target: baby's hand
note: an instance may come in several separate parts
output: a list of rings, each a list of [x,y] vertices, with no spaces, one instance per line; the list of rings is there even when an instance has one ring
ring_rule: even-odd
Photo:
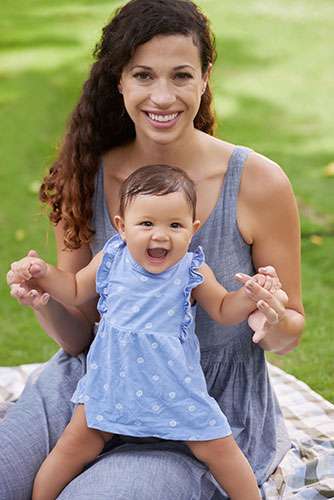
[[[7,281],[8,285],[17,284],[23,283],[32,279],[36,279],[41,278],[45,276],[47,272],[47,263],[38,257],[37,253],[32,250],[27,256],[11,264],[11,268],[7,275]]]
[[[260,286],[267,290],[272,294],[274,294],[281,288],[281,284],[279,280],[278,276],[274,267],[270,266],[265,266],[267,267],[262,267],[258,269],[258,273],[251,277],[243,273],[236,274],[237,280],[244,284],[251,279],[255,280]]]
[[[41,263],[45,264],[34,250],[30,250],[25,260],[34,258],[32,265],[32,260],[30,260],[31,264],[29,271],[23,273],[29,278],[26,280],[22,280],[22,273],[17,271],[17,267],[18,263],[13,263],[10,270],[7,274],[7,282],[9,286],[11,295],[14,298],[22,305],[29,306],[36,310],[40,309],[46,305],[50,299],[50,295],[39,288],[33,278],[42,277],[43,271],[42,273]]]

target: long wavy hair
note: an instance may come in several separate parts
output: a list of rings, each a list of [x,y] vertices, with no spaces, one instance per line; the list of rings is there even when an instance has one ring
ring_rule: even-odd
[[[195,4],[189,0],[132,0],[117,10],[112,19],[103,29],[102,36],[93,53],[95,61],[92,65],[88,79],[84,84],[81,96],[70,117],[67,129],[58,155],[44,179],[40,189],[40,200],[51,208],[48,218],[56,225],[61,219],[64,226],[64,243],[66,248],[75,249],[89,242],[94,232],[90,223],[92,216],[92,202],[95,178],[101,156],[110,149],[132,141],[135,137],[135,127],[124,106],[123,99],[118,90],[118,85],[123,69],[130,60],[138,46],[147,42],[157,35],[172,35],[179,34],[192,37],[199,51],[203,76],[216,59],[215,42],[208,20]],[[199,109],[194,121],[194,127],[209,134],[213,134],[215,120],[212,105],[212,96],[209,83],[202,97]]]

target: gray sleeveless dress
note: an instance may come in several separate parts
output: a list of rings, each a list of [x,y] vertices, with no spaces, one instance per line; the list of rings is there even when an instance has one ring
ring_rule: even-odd
[[[270,383],[263,350],[251,341],[252,332],[246,321],[234,327],[224,327],[215,322],[199,307],[196,318],[196,330],[201,346],[201,361],[210,395],[216,399],[230,423],[234,437],[249,460],[260,485],[273,472],[290,446],[290,443],[278,403]],[[237,226],[237,201],[242,170],[250,150],[242,147],[236,147],[230,159],[219,199],[213,211],[206,222],[194,237],[189,251],[192,251],[202,245],[208,265],[212,268],[218,280],[229,290],[236,290],[239,286],[233,276],[238,272],[254,274],[250,247],[243,239]],[[93,255],[98,252],[115,232],[110,220],[104,196],[103,171],[102,166],[97,173],[93,210],[94,214],[93,223],[96,233],[91,245]]]
[[[251,332],[246,322],[234,328],[224,328],[215,323],[202,311],[198,309],[197,332],[201,346],[201,360],[210,393],[218,402],[228,419],[237,442],[250,460],[260,485],[277,466],[290,446],[281,413],[269,381],[263,351],[251,342]],[[194,458],[187,446],[181,442],[130,438],[122,436],[114,436],[98,459],[91,464],[62,491],[58,500],[221,500],[225,497],[218,488],[212,476],[204,465]],[[41,463],[55,444],[71,417],[73,409],[70,399],[79,380],[85,373],[86,358],[84,354],[72,357],[61,349],[37,372],[30,377],[22,395],[10,408],[0,426],[0,500],[30,500],[34,477]],[[193,240],[191,250],[202,244],[207,261],[226,288],[231,290],[237,287],[234,277],[235,272],[253,273],[250,248],[243,240],[236,224],[236,210],[240,179],[244,163],[250,151],[237,147],[231,157],[219,200],[208,220]],[[93,210],[96,235],[92,244],[93,254],[101,249],[108,238],[114,234],[104,200],[103,173],[101,168],[97,175]]]

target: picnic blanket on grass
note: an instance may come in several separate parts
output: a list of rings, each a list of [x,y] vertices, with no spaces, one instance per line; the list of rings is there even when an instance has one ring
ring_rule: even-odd
[[[292,447],[286,455],[277,469],[262,488],[263,500],[318,500],[334,498],[334,405],[327,401],[302,382],[275,366],[268,364],[269,371],[274,389],[278,397],[292,443]],[[41,365],[35,364],[11,368],[0,368],[0,419],[4,417],[9,405],[18,398],[29,375],[36,369],[40,369]]]

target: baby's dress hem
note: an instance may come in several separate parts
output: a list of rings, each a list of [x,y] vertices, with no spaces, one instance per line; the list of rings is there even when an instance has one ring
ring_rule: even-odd
[[[215,429],[215,432],[210,433],[204,436],[194,435],[190,433],[177,435],[174,433],[166,433],[156,434],[143,431],[141,432],[137,431],[133,431],[127,426],[119,424],[113,424],[109,427],[101,425],[97,422],[93,424],[89,422],[87,417],[87,424],[89,428],[98,430],[104,432],[108,432],[113,434],[117,434],[125,436],[136,437],[141,437],[143,438],[148,437],[159,438],[164,440],[181,441],[209,441],[221,438],[224,438],[232,435],[232,431],[225,429],[224,431]]]

